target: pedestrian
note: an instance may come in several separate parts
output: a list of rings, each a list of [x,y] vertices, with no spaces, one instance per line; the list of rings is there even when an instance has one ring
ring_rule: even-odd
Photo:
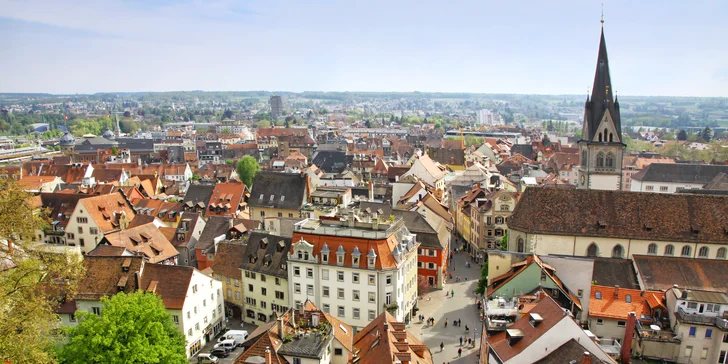
[[[454,297],[454,290],[451,290],[451,296]]]
[[[462,352],[462,348],[459,348],[458,351],[458,357],[461,357]]]
[[[468,338],[468,345],[472,345],[472,339],[470,338]]]
[[[464,345],[463,344],[463,338],[461,335],[460,340],[460,346]]]
[[[441,342],[440,347],[440,352],[442,352],[444,348],[444,343]]]

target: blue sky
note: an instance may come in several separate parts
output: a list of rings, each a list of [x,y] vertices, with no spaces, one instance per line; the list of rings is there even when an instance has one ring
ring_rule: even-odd
[[[586,94],[593,78],[599,41],[601,1],[570,0],[559,1],[424,0],[416,1],[379,0],[359,1],[333,0],[294,1],[276,0],[105,1],[93,0],[0,0],[0,92],[88,93],[118,91],[224,90],[419,91],[550,94]],[[728,49],[725,42],[728,1],[621,0],[604,2],[605,29],[614,89],[622,95],[728,96]]]

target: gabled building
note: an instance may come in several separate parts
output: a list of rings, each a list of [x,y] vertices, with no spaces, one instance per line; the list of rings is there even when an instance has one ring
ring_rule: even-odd
[[[244,184],[240,183],[219,183],[215,185],[205,211],[205,217],[215,216],[240,217],[246,212],[246,206],[245,199],[247,190]]]
[[[222,282],[225,305],[225,312],[227,312],[229,317],[237,319],[241,318],[243,307],[243,291],[244,287],[240,266],[243,260],[246,247],[245,243],[241,241],[225,241],[217,244],[216,258],[213,263],[212,268],[213,276]]]
[[[445,177],[448,173],[448,169],[437,162],[432,160],[427,154],[416,158],[410,169],[404,174],[400,178],[406,177],[410,175],[416,176],[420,180],[436,190],[445,191]]]
[[[145,262],[157,264],[172,265],[177,265],[179,254],[177,250],[153,223],[149,223],[136,226],[128,227],[122,231],[106,234],[102,239],[99,244],[125,248],[136,255],[144,257]]]
[[[250,218],[256,220],[262,221],[265,217],[293,217],[300,216],[300,211],[312,191],[307,175],[269,172],[261,172],[256,174],[248,203],[250,211]]]
[[[170,241],[179,252],[178,265],[197,267],[196,253],[195,249],[198,241],[206,224],[205,220],[198,213],[184,212],[181,215],[180,221]]]
[[[287,238],[259,232],[252,232],[249,237],[239,268],[242,272],[244,285],[243,290],[244,302],[243,321],[257,325],[261,325],[270,322],[287,311],[291,306],[288,279],[288,255],[291,245],[291,238]]]
[[[173,228],[177,227],[182,211],[182,203],[176,202],[170,202],[162,200],[144,199],[135,200],[134,209],[137,214],[143,215],[154,216],[164,223],[166,225]]]
[[[259,363],[282,364],[294,363],[349,364],[354,356],[352,327],[316,307],[311,301],[306,301],[297,309],[288,309],[273,321],[258,327],[243,344],[244,352],[235,360],[235,364]]]
[[[489,336],[483,334],[481,342],[480,363],[496,364],[513,363],[573,363],[583,363],[584,355],[590,359],[586,363],[617,363],[614,359],[603,350],[574,320],[570,315],[549,296],[542,298],[530,311],[528,315],[521,318],[505,331]]]
[[[192,183],[188,188],[185,194],[183,202],[183,207],[185,211],[191,211],[198,212],[202,214],[206,213],[207,206],[210,201],[212,195],[215,188],[215,184],[204,184]]]
[[[101,241],[105,235],[122,231],[134,218],[136,214],[127,200],[120,194],[109,194],[80,199],[75,208],[65,228],[66,238],[66,243],[69,245],[74,244],[80,246],[83,254],[87,253],[94,249]]]
[[[404,322],[399,321],[388,312],[383,312],[354,336],[353,357],[349,363],[369,364],[390,363],[408,363],[435,364],[429,348],[412,333],[408,330]]]
[[[668,313],[664,303],[665,293],[660,291],[644,291],[632,289],[594,285],[591,289],[588,326],[590,331],[601,339],[615,340],[621,344],[626,334],[632,336],[626,329],[630,311],[635,313],[641,326],[648,327],[655,325],[659,327],[659,331],[670,331]]]
[[[243,225],[244,219],[235,219],[227,217],[211,216],[207,220],[195,247],[195,251],[197,264],[197,268],[203,270],[213,265],[218,243],[227,240],[239,239],[243,237],[247,234],[247,228]]]
[[[139,290],[160,296],[166,309],[171,315],[175,325],[185,337],[186,352],[188,357],[192,357],[208,342],[212,340],[223,328],[224,317],[222,301],[221,283],[192,267],[185,267],[154,264],[145,264],[144,259],[140,257],[118,256],[87,256],[84,260],[85,272],[73,301],[61,307],[61,320],[63,325],[77,325],[75,313],[80,310],[95,314],[101,314],[102,306],[100,299],[122,292],[133,292]]]
[[[681,163],[676,164],[659,162],[650,164],[640,171],[631,176],[631,191],[636,192],[676,193],[682,190],[702,189],[721,173],[728,173],[728,165],[685,164]]]

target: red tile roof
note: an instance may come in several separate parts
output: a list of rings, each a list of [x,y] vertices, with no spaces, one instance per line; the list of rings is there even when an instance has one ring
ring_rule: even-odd
[[[136,214],[121,194],[110,194],[108,195],[103,195],[86,198],[79,201],[90,215],[99,228],[104,233],[114,231],[120,228],[119,223],[121,213],[126,216],[127,221],[132,221]]]
[[[662,297],[664,297],[664,292],[643,292],[639,290],[631,289],[592,285],[589,307],[589,316],[592,317],[626,320],[629,312],[635,312],[638,318],[644,315],[649,317],[651,312],[648,297],[653,297],[653,304],[659,302],[658,306],[661,305]],[[628,295],[631,302],[627,302]],[[597,299],[597,291],[600,295]]]
[[[363,364],[393,363],[397,361],[409,361],[413,363],[433,363],[433,359],[428,347],[406,328],[405,324],[397,321],[392,315],[385,311],[354,336],[354,348],[359,359],[358,363]]]

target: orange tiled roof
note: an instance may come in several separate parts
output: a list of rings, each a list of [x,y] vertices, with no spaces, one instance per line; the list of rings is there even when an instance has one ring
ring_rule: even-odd
[[[403,362],[408,361],[414,363],[433,363],[433,359],[427,346],[414,335],[406,329],[405,324],[397,321],[392,315],[385,311],[371,322],[361,331],[354,336],[354,349],[358,352],[359,364],[366,364],[392,363],[398,360]]]
[[[661,306],[661,296],[664,297],[664,292],[649,291],[649,295],[639,290],[631,289],[592,285],[591,292],[589,310],[589,316],[614,319],[622,319],[626,320],[629,312],[635,312],[639,318],[642,315],[650,316],[650,306],[647,296],[653,296],[653,304],[660,302]],[[597,291],[602,297],[597,299]],[[630,297],[631,302],[627,302],[627,296]]]
[[[145,224],[125,229],[117,233],[107,234],[104,238],[113,246],[124,247],[128,250],[143,256],[151,263],[157,263],[173,257],[180,254],[176,249],[159,229],[152,223]]]
[[[85,209],[91,216],[94,221],[103,233],[107,233],[119,229],[119,217],[121,213],[125,214],[128,221],[131,221],[136,215],[134,211],[121,194],[110,194],[91,197],[79,200]]]
[[[218,183],[215,187],[211,196],[205,212],[205,217],[214,216],[225,216],[234,217],[239,207],[243,202],[243,195],[245,191],[245,185],[241,183]]]

